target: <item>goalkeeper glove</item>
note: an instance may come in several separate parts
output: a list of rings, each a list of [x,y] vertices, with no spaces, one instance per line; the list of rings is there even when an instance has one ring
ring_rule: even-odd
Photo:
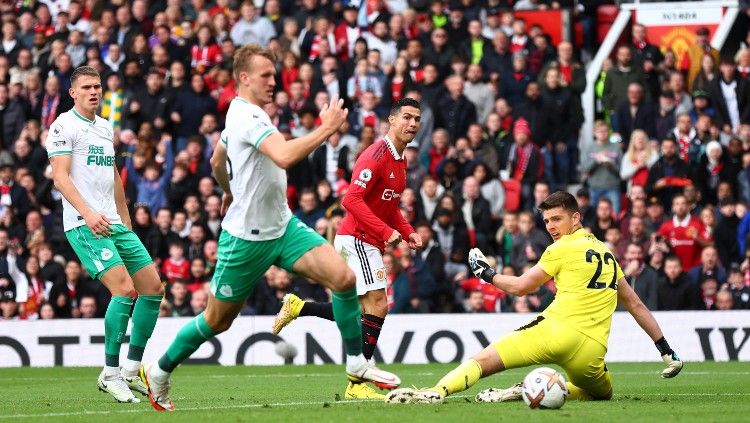
[[[483,253],[477,248],[472,248],[469,253],[469,265],[473,274],[477,277],[488,283],[492,283],[493,277],[495,276],[496,272],[492,269]]]
[[[662,378],[671,378],[677,376],[683,368],[683,363],[669,345],[664,337],[661,337],[655,344],[664,362],[667,366],[661,373]]]

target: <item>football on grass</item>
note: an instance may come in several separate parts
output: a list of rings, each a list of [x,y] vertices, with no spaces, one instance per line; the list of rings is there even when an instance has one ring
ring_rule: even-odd
[[[527,375],[523,382],[523,400],[531,409],[558,409],[562,407],[565,402],[568,392],[566,382],[563,376],[558,372],[552,368],[542,367],[534,370]]]

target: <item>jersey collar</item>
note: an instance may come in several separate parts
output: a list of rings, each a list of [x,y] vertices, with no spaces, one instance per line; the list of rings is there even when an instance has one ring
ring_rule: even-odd
[[[691,215],[688,213],[683,220],[679,220],[679,218],[675,215],[674,214],[672,220],[673,222],[673,226],[677,228],[678,227],[688,227],[690,221]]]
[[[393,156],[395,160],[402,160],[403,156],[398,154],[398,153],[395,147],[389,137],[387,135],[383,137],[383,139],[387,146],[389,150]]]
[[[72,108],[73,114],[78,118],[84,121],[89,124],[93,125],[95,122],[95,120],[90,120],[78,112],[75,108]]]

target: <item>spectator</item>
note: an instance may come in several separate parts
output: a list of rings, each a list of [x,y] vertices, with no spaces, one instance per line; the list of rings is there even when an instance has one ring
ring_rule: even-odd
[[[608,197],[600,197],[596,203],[596,219],[588,230],[598,239],[605,242],[605,235],[607,230],[613,227],[619,227],[616,220],[612,202]]]
[[[595,142],[589,145],[583,149],[581,159],[581,168],[585,176],[591,195],[591,201],[596,204],[600,198],[607,197],[612,204],[614,215],[620,214],[620,171],[622,159],[622,148],[617,144],[611,143],[607,134],[607,124],[598,120],[595,124]]]
[[[730,133],[737,132],[740,124],[750,124],[750,83],[747,78],[741,77],[738,73],[734,62],[729,59],[723,59],[720,65],[720,77],[714,78],[707,88],[711,99],[716,111],[716,124],[726,133]]]
[[[157,210],[167,205],[166,188],[170,179],[174,162],[174,155],[172,151],[172,143],[171,139],[166,139],[161,143],[161,147],[165,153],[164,166],[162,170],[158,164],[153,162],[146,164],[142,175],[139,174],[134,165],[132,155],[126,159],[126,167],[128,172],[128,176],[133,182],[136,187],[138,195],[137,202],[148,205],[151,210]],[[134,146],[131,145],[130,152],[134,151]]]
[[[719,210],[720,212],[719,221],[714,232],[714,238],[720,261],[722,264],[729,263],[735,263],[740,261],[740,254],[739,247],[737,243],[737,233],[740,221],[736,214],[736,210],[735,201],[729,197],[719,202]]]
[[[481,290],[469,291],[468,297],[466,301],[466,313],[486,313],[487,311],[484,306],[484,295]]]
[[[645,86],[645,77],[641,69],[633,66],[631,50],[626,46],[622,46],[617,49],[616,62],[614,68],[607,73],[604,83],[604,88],[602,101],[605,111],[614,118],[617,107],[626,101],[628,88],[633,83],[638,83],[641,87]],[[619,125],[619,123],[613,123],[613,127]]]
[[[620,178],[628,183],[629,189],[635,186],[645,187],[647,183],[650,169],[659,159],[659,155],[657,151],[653,149],[645,131],[638,129],[632,132],[629,143],[621,164],[620,173]]]
[[[631,83],[627,88],[627,100],[617,106],[616,115],[613,119],[613,130],[619,133],[625,141],[624,149],[627,148],[632,132],[637,129],[644,130],[650,139],[655,139],[657,134],[656,129],[656,113],[651,104],[645,101],[643,87],[637,83]]]
[[[663,59],[663,55],[657,46],[648,43],[646,27],[640,24],[634,24],[632,27],[632,42],[631,51],[633,66],[642,69],[646,83],[645,87],[649,92],[651,98],[655,98],[659,92],[658,67]]]
[[[146,80],[145,87],[138,90],[132,98],[123,105],[125,112],[125,118],[122,127],[136,131],[144,121],[152,122],[157,129],[161,129],[165,128],[167,111],[170,106],[166,91],[163,85],[163,77],[158,69],[152,68],[146,76]]]
[[[715,277],[711,276],[708,276],[701,279],[698,292],[697,310],[716,310],[716,301],[719,285]]]
[[[676,119],[675,94],[670,90],[663,90],[659,98],[659,104],[657,112],[655,115],[655,136],[657,140],[661,140],[667,138],[674,127],[676,123]]]
[[[671,71],[668,75],[668,88],[673,93],[676,107],[675,112],[677,114],[689,113],[692,109],[692,99],[687,88],[687,84],[685,82],[685,78],[683,73],[678,71]]]
[[[190,278],[190,262],[184,258],[184,245],[180,242],[174,242],[169,245],[169,257],[165,259],[161,267],[161,272],[166,278],[168,282],[172,282],[177,279],[185,281]]]
[[[670,204],[673,197],[679,193],[683,187],[692,183],[687,163],[679,158],[678,151],[678,143],[674,139],[668,138],[661,141],[661,156],[650,169],[646,186],[647,191],[650,195],[657,196],[659,201],[663,204]],[[690,119],[684,114],[684,118]]]
[[[731,264],[728,276],[728,282],[725,286],[732,296],[734,308],[739,309],[750,309],[750,287],[746,286],[744,281],[742,269],[736,262]]]
[[[16,302],[16,298],[15,287],[11,284],[7,284],[3,285],[3,282],[8,282],[7,279],[2,278],[0,281],[0,311],[2,320],[14,320],[18,319],[18,315],[19,303]]]
[[[190,83],[190,87],[180,91],[177,95],[170,117],[171,120],[176,127],[176,133],[178,145],[181,146],[185,144],[188,137],[199,132],[200,124],[203,116],[210,113],[216,113],[216,102],[209,94],[205,88],[205,82],[202,76],[196,74],[191,76]]]
[[[307,189],[300,192],[299,203],[299,208],[294,214],[304,223],[311,228],[314,228],[316,222],[319,218],[324,216],[325,211],[318,206],[315,192],[311,190]]]
[[[480,185],[481,196],[489,202],[491,217],[494,222],[501,218],[505,203],[505,192],[503,186],[490,170],[487,165],[480,161],[475,164],[471,173]]]
[[[682,268],[692,268],[700,263],[701,252],[702,248],[709,246],[712,242],[711,238],[704,238],[705,228],[703,224],[700,220],[688,213],[687,201],[684,195],[676,195],[672,201],[672,210],[673,216],[671,220],[664,222],[658,231],[658,234],[668,241],[675,255],[679,258]]]
[[[659,282],[657,273],[643,261],[644,255],[644,250],[641,245],[634,243],[629,243],[624,256],[624,264],[623,271],[626,280],[649,310],[658,310],[658,296]],[[622,305],[617,308],[623,310]]]
[[[489,202],[481,195],[479,183],[473,176],[469,176],[464,179],[462,191],[463,195],[458,202],[462,212],[464,222],[466,223],[470,238],[475,242],[471,243],[475,245],[483,251],[494,251],[491,245],[492,221]]]
[[[717,73],[716,64],[710,54],[704,54],[701,59],[701,68],[691,85],[695,98],[695,92],[707,92],[712,82],[717,78]]]
[[[664,268],[665,275],[659,280],[658,295],[658,310],[693,310],[697,308],[698,293],[696,288],[682,271],[681,260],[676,256],[668,256],[665,261]]]
[[[49,299],[55,310],[55,316],[59,318],[76,318],[80,317],[80,312],[79,307],[81,298],[86,294],[90,294],[91,290],[87,281],[82,278],[82,272],[80,263],[72,259],[66,263],[64,273],[65,277],[64,282],[53,285],[49,294]]]
[[[709,245],[702,249],[700,256],[700,263],[689,270],[688,275],[693,284],[697,285],[708,278],[712,278],[715,279],[719,286],[724,284],[727,280],[727,273],[723,266],[720,266],[718,253],[716,248]]]
[[[513,54],[512,65],[512,71],[501,74],[500,78],[500,82],[498,90],[501,97],[506,99],[511,104],[520,104],[524,98],[524,94],[529,98],[528,86],[532,83],[533,79],[527,68],[527,58],[524,53],[518,52]],[[541,94],[537,92],[537,97]]]
[[[717,293],[716,298],[715,304],[716,310],[731,310],[737,308],[734,304],[734,298],[731,292],[726,290],[722,290]]]
[[[464,89],[464,81],[462,77],[458,75],[452,75],[446,79],[445,83],[446,89],[446,93],[438,99],[436,113],[436,126],[447,130],[451,140],[455,141],[459,137],[467,132],[469,124],[477,120],[477,113],[476,108],[463,93]]]
[[[6,150],[10,149],[13,144],[20,134],[24,126],[26,119],[26,107],[20,97],[12,98],[9,97],[8,85],[0,84],[0,121],[3,127],[0,133],[2,137],[0,144]]]
[[[546,248],[550,243],[546,234],[544,233],[535,226],[533,213],[529,212],[523,212],[519,214],[518,224],[519,232],[517,236],[513,241],[512,252],[512,264],[516,269],[516,273],[520,273],[521,268],[526,265],[536,263],[539,259]]]
[[[202,313],[206,309],[208,301],[208,292],[202,289],[192,292],[190,300],[190,311],[192,316],[196,316]]]
[[[266,47],[271,39],[277,35],[276,30],[271,22],[265,17],[258,15],[256,6],[250,1],[244,1],[240,7],[240,19],[232,27],[230,34],[232,41],[237,45],[244,45],[254,43]]]
[[[499,82],[502,76],[513,71],[513,66],[512,62],[513,56],[509,49],[509,40],[507,35],[501,31],[496,31],[492,38],[492,48],[483,54],[480,64],[485,74],[489,76],[489,80],[493,83]],[[434,30],[433,36],[439,30]]]
[[[616,247],[616,252],[618,257],[624,257],[627,252],[626,250],[628,245],[633,244],[638,245],[642,249],[642,254],[649,250],[651,244],[651,240],[648,231],[647,233],[644,219],[645,215],[645,203],[641,199],[634,203],[634,208],[642,209],[643,216],[639,211],[639,214],[630,216],[627,220],[626,230],[622,231],[623,236],[620,242]],[[626,227],[621,222],[620,228]]]
[[[465,263],[469,248],[469,239],[467,231],[463,225],[455,224],[454,211],[439,206],[435,211],[434,216],[434,222],[432,228],[437,242],[445,258],[446,263],[445,267],[446,279],[452,280],[462,273],[465,274],[467,270]]]
[[[680,70],[687,73],[687,79],[691,84],[701,70],[701,62],[704,55],[709,55],[717,67],[719,60],[719,52],[709,44],[709,30],[705,27],[701,27],[696,32],[696,43],[689,46],[680,61]],[[692,85],[688,85],[688,90],[692,90]]]
[[[477,117],[476,115],[477,122],[484,122],[494,107],[494,93],[490,85],[484,81],[482,66],[473,63],[468,66],[467,75],[467,80],[464,86],[463,93],[466,98],[475,106]]]
[[[544,143],[543,149],[546,175],[547,179],[557,189],[567,188],[569,170],[571,165],[568,152],[568,143],[577,138],[578,131],[580,127],[578,120],[580,114],[576,109],[579,103],[572,101],[570,89],[560,85],[562,79],[560,72],[557,68],[549,68],[545,76],[541,97],[546,118],[544,122],[544,132],[541,139],[535,141]]]
[[[79,309],[80,313],[80,317],[85,319],[99,317],[101,317],[97,315],[98,310],[96,297],[92,295],[85,295],[81,297]]]
[[[514,144],[511,145],[508,157],[508,172],[510,177],[521,184],[521,197],[526,209],[530,209],[533,205],[533,184],[543,176],[543,158],[537,146],[530,140],[531,134],[528,123],[524,118],[520,118],[515,122],[513,132]]]
[[[186,288],[185,280],[175,279],[169,283],[169,294],[167,298],[172,309],[172,315],[176,317],[182,317],[191,316],[192,310],[190,306],[191,294]]]

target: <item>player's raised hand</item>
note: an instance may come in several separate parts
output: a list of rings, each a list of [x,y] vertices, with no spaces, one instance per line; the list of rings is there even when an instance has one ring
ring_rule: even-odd
[[[390,245],[395,246],[399,243],[401,242],[402,238],[401,234],[397,231],[395,229],[393,232],[386,242],[386,246]]]
[[[422,241],[420,236],[416,233],[412,233],[409,237],[408,242],[409,248],[413,250],[416,250],[422,247]]]
[[[95,212],[91,212],[85,216],[83,216],[87,226],[98,240],[101,237],[109,237],[112,232],[112,228],[111,224],[109,220],[105,215]]]
[[[344,108],[344,100],[333,97],[329,103],[323,106],[319,114],[321,121],[321,127],[332,133],[336,131],[346,122],[348,114],[348,109]]]
[[[483,253],[477,248],[472,248],[469,253],[469,258],[468,260],[471,271],[477,277],[490,284],[496,273],[492,268]]]

